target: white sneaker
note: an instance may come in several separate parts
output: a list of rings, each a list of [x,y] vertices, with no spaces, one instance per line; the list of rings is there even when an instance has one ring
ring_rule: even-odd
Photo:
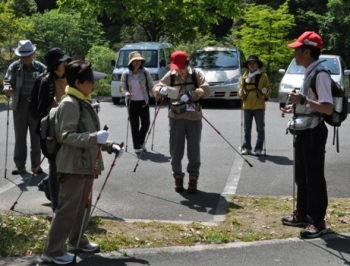
[[[142,152],[142,149],[135,149],[135,153],[137,153],[137,154]]]
[[[241,152],[242,155],[246,155],[251,154],[251,150],[249,149],[243,148]]]
[[[82,247],[79,247],[79,251],[90,253],[97,252],[99,250],[99,246],[98,244],[89,242],[89,243]],[[75,252],[76,248],[76,246],[71,245],[73,244],[68,244],[67,247],[68,251],[73,252]]]
[[[61,256],[54,257],[52,256],[47,255],[43,253],[40,258],[44,262],[52,262],[56,264],[64,265],[65,264],[69,264],[73,262],[74,256],[73,254],[67,253]]]
[[[262,150],[256,150],[255,153],[256,156],[261,156],[262,154]]]

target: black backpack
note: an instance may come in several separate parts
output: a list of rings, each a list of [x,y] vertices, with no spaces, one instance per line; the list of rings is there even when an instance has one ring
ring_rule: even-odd
[[[58,107],[55,107],[50,110],[49,114],[42,118],[39,124],[40,124],[40,144],[42,152],[44,155],[46,157],[50,160],[55,160],[57,154],[61,146],[61,145],[57,140],[55,130],[55,118],[57,113]],[[82,104],[80,100],[78,100],[79,106],[79,123],[82,115]],[[71,97],[75,97],[73,96],[71,95]]]
[[[318,99],[316,88],[316,78],[318,73],[322,71],[327,73],[331,80],[331,91],[333,99],[333,111],[331,115],[322,114],[323,117],[326,123],[334,127],[333,142],[333,146],[336,140],[337,152],[339,152],[339,138],[338,129],[343,121],[347,118],[348,110],[348,96],[345,90],[342,89],[339,84],[332,79],[329,72],[325,69],[321,69],[316,71],[311,81],[310,86],[312,90],[315,94]]]

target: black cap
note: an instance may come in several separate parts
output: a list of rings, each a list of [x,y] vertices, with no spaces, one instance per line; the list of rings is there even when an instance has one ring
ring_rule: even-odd
[[[48,72],[57,70],[58,65],[65,61],[71,62],[70,61],[72,60],[70,56],[64,54],[62,50],[59,48],[52,48],[46,53],[44,57],[46,61],[47,65],[47,70],[50,71]]]

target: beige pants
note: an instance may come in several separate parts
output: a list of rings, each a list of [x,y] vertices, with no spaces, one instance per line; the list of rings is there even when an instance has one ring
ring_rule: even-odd
[[[84,232],[89,221],[89,216],[91,208],[91,203],[92,193],[90,199],[89,204],[87,204],[90,191],[92,191],[93,180],[94,180],[92,176],[81,175],[63,174],[61,177],[58,207],[53,215],[51,226],[44,248],[44,254],[54,257],[64,255],[66,252],[64,245],[67,239],[75,248],[82,228],[82,224],[84,217],[85,212],[86,216],[83,228],[83,232]],[[82,234],[79,245],[81,247],[89,243],[89,241],[86,235]]]

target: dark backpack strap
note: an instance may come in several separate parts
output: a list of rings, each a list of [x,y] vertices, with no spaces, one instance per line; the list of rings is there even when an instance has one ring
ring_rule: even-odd
[[[171,87],[176,86],[193,85],[196,87],[194,88],[199,88],[199,83],[198,85],[195,69],[193,69],[191,76],[192,82],[179,83],[175,84],[175,74],[171,74],[170,77],[170,85]]]

